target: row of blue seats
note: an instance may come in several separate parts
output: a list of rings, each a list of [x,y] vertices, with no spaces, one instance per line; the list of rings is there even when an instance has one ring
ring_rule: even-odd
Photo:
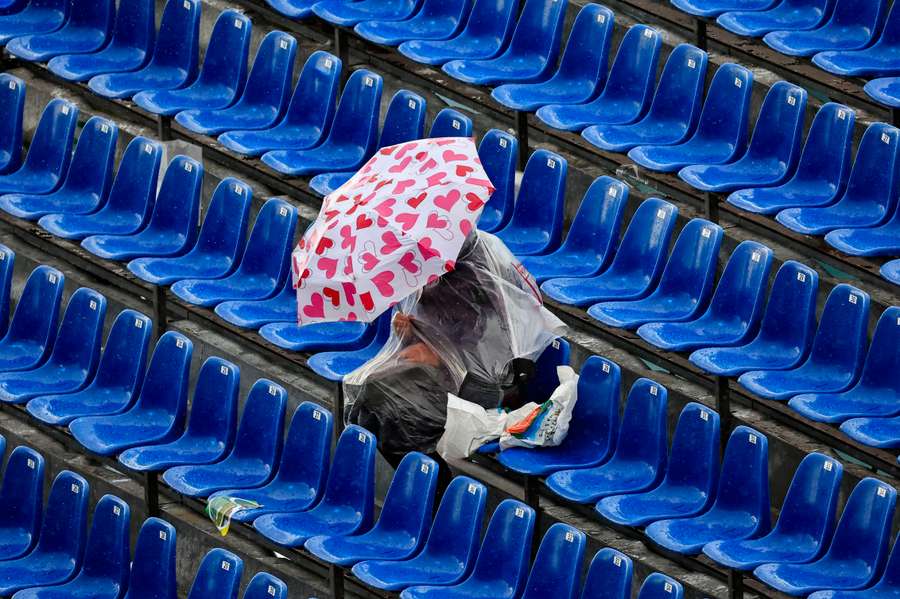
[[[161,599],[177,599],[176,556],[176,528],[159,518],[149,518],[142,525],[136,541],[133,561],[130,555],[130,506],[113,494],[101,497],[94,508],[90,531],[87,535],[89,485],[85,479],[74,472],[63,470],[54,478],[44,507],[45,460],[39,453],[21,445],[10,453],[5,467],[0,494],[4,509],[0,524],[0,594],[20,599],[139,599],[152,596]],[[221,549],[213,549],[203,560],[188,594],[188,599],[236,599],[244,563],[236,555]],[[268,573],[261,572],[252,577],[242,599],[287,598],[287,587],[282,581]],[[5,452],[6,440],[0,437],[0,454]]]

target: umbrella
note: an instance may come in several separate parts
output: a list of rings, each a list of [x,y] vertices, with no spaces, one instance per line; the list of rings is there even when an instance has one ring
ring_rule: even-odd
[[[349,181],[326,197],[318,217],[299,242],[292,256],[293,281],[298,301],[298,320],[300,324],[330,321],[372,321],[387,309],[452,269],[465,239],[474,228],[483,207],[494,189],[480,162],[474,141],[467,138],[434,138],[399,144],[381,149]]]

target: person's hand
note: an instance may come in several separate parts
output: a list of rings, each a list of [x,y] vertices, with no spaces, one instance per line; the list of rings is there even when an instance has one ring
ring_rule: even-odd
[[[409,346],[403,349],[397,356],[402,360],[430,365],[436,367],[440,366],[441,362],[440,358],[434,353],[428,345],[420,342]]]
[[[397,335],[402,339],[404,339],[411,335],[413,327],[412,321],[412,317],[399,312],[393,316],[393,328]]]

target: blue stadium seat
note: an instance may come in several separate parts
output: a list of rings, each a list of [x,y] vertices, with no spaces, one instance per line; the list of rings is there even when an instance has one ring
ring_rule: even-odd
[[[39,586],[59,585],[71,579],[78,571],[81,565],[85,542],[89,488],[86,479],[73,472],[64,469],[56,477],[51,486],[36,545],[32,551],[23,557],[14,560],[0,562],[0,592],[4,596],[10,596],[22,589]]]
[[[128,269],[141,279],[156,285],[167,285],[182,279],[215,279],[229,275],[238,261],[243,250],[252,195],[252,188],[243,182],[228,176],[218,184],[206,209],[203,223],[198,234],[196,243],[190,251],[183,255],[175,257],[148,257],[134,259],[128,263]]]
[[[855,111],[843,105],[828,102],[817,113],[811,126],[795,173],[787,182],[774,187],[753,187],[732,192],[727,199],[728,203],[748,211],[763,214],[774,214],[785,208],[826,206],[835,202],[845,189],[849,174],[855,117]]]
[[[8,73],[0,73],[0,106],[2,106],[2,115],[0,115],[3,125],[0,129],[0,176],[16,169],[21,165],[24,109],[26,85],[22,80]]]
[[[176,556],[176,529],[167,522],[151,516],[141,526],[136,542],[127,593],[123,599],[177,599]]]
[[[775,186],[785,182],[793,173],[799,158],[807,96],[807,91],[782,80],[771,87],[762,104],[748,149],[737,161],[722,165],[696,165],[684,167],[678,172],[678,176],[690,185],[702,191],[725,192],[747,187]]]
[[[506,499],[494,511],[484,536],[478,558],[471,574],[462,582],[452,586],[413,586],[406,589],[400,595],[401,599],[514,599],[522,592],[528,572],[529,554],[535,523],[535,514],[533,509],[516,500]]]
[[[607,73],[608,59],[614,23],[614,14],[606,7],[596,4],[589,4],[580,10],[571,28],[568,40],[558,67],[553,76],[543,82],[531,83],[505,83],[495,88],[491,94],[496,101],[514,110],[532,112],[547,104],[579,104],[593,99],[605,85]]]
[[[172,159],[167,167],[146,226],[138,232],[130,235],[93,235],[82,240],[81,246],[93,254],[109,260],[127,260],[139,257],[164,257],[182,254],[194,245],[197,238],[197,223],[199,219],[200,199],[204,170],[202,164],[187,156],[179,155]]]
[[[39,367],[25,372],[8,372],[0,375],[0,402],[20,404],[40,395],[76,392],[82,388],[93,378],[99,359],[107,302],[105,297],[93,290],[86,288],[80,288],[74,292],[70,298],[47,361]]]
[[[658,572],[653,572],[644,580],[638,593],[637,599],[682,599],[684,596],[684,591],[682,585],[677,581],[670,577]]]
[[[632,560],[618,551],[607,547],[598,551],[592,559],[587,572],[582,592],[581,599],[629,599],[631,595],[633,568]]]
[[[811,56],[819,52],[834,50],[856,50],[864,48],[871,42],[878,28],[883,21],[886,4],[883,0],[872,1],[864,0],[836,0],[830,17],[813,30],[773,31],[764,36],[763,41],[772,48],[784,54],[795,56]]]
[[[473,137],[473,124],[471,119],[457,110],[450,108],[443,108],[435,117],[432,123],[428,136],[429,138],[452,137]]]
[[[455,585],[468,576],[475,564],[477,548],[484,516],[487,490],[483,484],[465,476],[457,476],[450,483],[443,495],[423,549],[418,555],[410,559],[399,561],[382,559],[358,562],[351,570],[355,576],[369,586],[390,591],[399,591],[409,586],[422,585]]]
[[[15,38],[20,36],[53,32],[64,25],[69,15],[70,9],[69,3],[59,0],[32,0],[24,6],[24,10],[11,14],[0,15],[0,44],[6,44]]]
[[[546,478],[545,483],[556,494],[570,501],[581,503],[594,503],[607,496],[644,491],[657,485],[665,472],[667,444],[666,419],[667,389],[648,379],[642,378],[636,381],[629,392],[620,426],[616,448],[609,461],[591,468],[557,471]]]
[[[369,327],[375,328],[375,333],[368,345],[359,349],[316,353],[308,359],[307,366],[317,374],[329,380],[337,382],[342,381],[343,377],[373,358],[387,341],[391,332],[391,322],[392,314],[390,310],[382,315]]]
[[[53,99],[47,104],[42,113],[30,142],[27,154],[21,166],[0,176],[0,194],[14,193],[45,194],[53,192],[62,184],[70,164],[71,152],[79,109],[73,104],[63,99]]]
[[[301,328],[297,323],[297,302],[296,291],[293,287],[292,276],[286,276],[280,291],[270,298],[261,300],[239,300],[222,302],[213,309],[220,318],[238,327],[256,329],[269,324],[275,324],[284,325],[284,328],[275,328],[275,337],[280,339],[283,330],[290,335]],[[272,343],[279,344],[274,339]]]
[[[408,58],[421,63],[433,65],[441,65],[449,61],[458,59],[467,60],[489,59],[495,57],[505,48],[514,28],[519,0],[474,0],[464,27],[454,36],[444,40],[413,40],[402,43],[398,48],[399,52]]]
[[[335,102],[339,89],[342,62],[332,54],[322,51],[315,51],[307,58],[282,120],[272,128],[261,130],[231,130],[219,136],[218,140],[227,150],[248,156],[258,156],[270,150],[302,150],[314,147],[327,135],[335,112]]]
[[[561,599],[574,599],[580,582],[582,564],[586,542],[586,535],[579,530],[563,523],[555,523],[547,531],[542,539],[522,595],[522,599],[542,599],[550,596]]]
[[[15,257],[15,252],[5,245],[0,244],[0,340],[5,335],[8,329],[10,312],[10,302],[12,290],[12,282],[14,273]]]
[[[89,385],[79,392],[56,395],[48,395],[37,397],[28,402],[27,409],[30,414],[43,422],[53,425],[64,425],[81,416],[113,414],[125,410],[130,404],[142,382],[152,329],[152,324],[149,318],[135,311],[126,309],[119,313],[112,325],[95,376]]]
[[[361,561],[373,559],[403,560],[414,556],[422,547],[431,524],[439,465],[432,459],[418,452],[409,452],[401,461],[394,474],[377,521],[370,531],[354,536],[337,536],[325,535],[312,537],[305,542],[304,548],[316,557],[328,563],[344,567],[349,567]]]
[[[265,0],[266,4],[277,12],[291,19],[303,19],[312,15],[312,6],[320,0]]]
[[[780,591],[793,595],[805,595],[822,589],[853,590],[865,588],[874,582],[881,573],[887,553],[892,519],[896,502],[896,490],[875,478],[866,478],[857,484],[847,500],[833,537],[826,553],[815,561],[803,564],[769,563],[758,566],[754,571],[754,575],[766,584]]]
[[[538,283],[554,278],[565,277],[588,277],[595,276],[607,268],[612,261],[619,236],[624,210],[628,200],[629,188],[622,182],[607,176],[603,176],[596,179],[587,190],[561,247],[555,251],[545,255],[523,257],[521,262]]]
[[[7,508],[0,512],[0,559],[5,561],[20,558],[28,553],[33,547],[38,538],[43,501],[45,461],[41,455],[25,445],[14,448],[8,457],[0,490],[0,499]]]
[[[41,365],[49,354],[57,333],[58,316],[64,284],[64,275],[54,268],[43,265],[34,269],[27,279],[18,300],[7,331],[0,341],[0,372],[31,370]]]
[[[244,254],[236,270],[225,278],[211,280],[195,279],[184,279],[172,285],[171,291],[189,303],[209,307],[224,301],[244,299],[265,299],[272,296],[277,291],[288,272],[288,265],[297,217],[296,209],[284,200],[273,198],[268,200],[260,210],[249,237]]]
[[[543,350],[535,362],[533,373],[524,389],[523,399],[527,402],[542,404],[549,398],[559,385],[559,380],[557,372],[559,366],[569,366],[571,351],[570,343],[562,338],[556,338]]]
[[[613,362],[598,356],[590,356],[582,366],[577,387],[578,401],[575,406],[568,434],[560,446],[536,448],[514,447],[502,450],[498,456],[499,462],[508,469],[527,475],[542,476],[561,470],[585,468],[597,466],[607,461],[615,451],[618,434],[618,414],[621,389],[621,369]]]
[[[281,545],[296,547],[302,546],[307,539],[320,535],[349,535],[368,530],[371,526],[373,518],[374,486],[374,466],[377,440],[371,433],[355,425],[349,425],[344,430],[337,443],[326,487],[321,501],[308,511],[275,513],[262,516],[254,520],[253,527],[265,537]]]
[[[705,347],[725,347],[741,345],[756,335],[764,308],[766,289],[772,261],[771,249],[752,241],[743,241],[734,251],[726,264],[709,305],[702,315],[692,320],[683,322],[652,322],[641,326],[636,330],[639,336],[652,345],[670,351],[689,351]]]
[[[482,137],[478,149],[479,158],[486,173],[494,185],[495,191],[483,208],[477,224],[480,230],[491,233],[495,232],[505,227],[512,215],[514,203],[516,167],[518,152],[518,139],[508,133],[497,129],[491,129]]]
[[[187,404],[190,364],[193,348],[191,341],[179,333],[168,331],[156,343],[138,398],[130,408],[123,412],[113,415],[80,417],[70,423],[69,428],[74,437],[88,450],[101,455],[111,456],[131,447],[168,442],[178,437],[182,430]]]
[[[713,347],[698,349],[689,356],[690,361],[703,370],[719,376],[736,376],[750,370],[787,370],[795,367],[805,360],[811,345],[816,325],[816,299],[818,288],[818,274],[812,269],[796,261],[788,260],[779,269],[775,276],[767,305],[763,314],[758,334],[746,344],[732,347]]]
[[[313,5],[312,12],[320,18],[336,26],[351,27],[361,22],[375,20],[386,21],[395,20],[400,21],[412,16],[417,10],[420,3],[416,0],[359,0],[355,2],[346,2],[342,0],[322,0]]]
[[[249,18],[237,11],[229,9],[220,13],[212,29],[204,55],[204,60],[197,79],[191,84],[183,88],[142,91],[133,96],[133,102],[145,110],[155,114],[171,116],[182,110],[198,108],[213,110],[229,106],[241,95],[247,78],[247,66],[252,24]]]
[[[52,58],[47,65],[51,72],[64,79],[72,81],[86,81],[98,74],[135,70],[142,67],[151,56],[155,37],[155,23],[154,18],[155,2],[151,0],[135,0],[118,6],[115,23],[109,44],[98,52],[87,54],[65,54]]]
[[[112,30],[115,8],[115,3],[111,0],[84,0],[72,3],[69,9],[69,17],[63,26],[55,31],[47,33],[40,33],[14,38],[7,45],[5,50],[14,56],[29,61],[45,62],[59,54],[78,54],[96,52],[104,46]]]
[[[263,572],[258,572],[249,582],[243,595],[243,599],[288,599],[288,590],[284,582],[269,573]]]
[[[659,280],[659,284],[651,294],[644,298],[631,301],[612,301],[595,304],[588,309],[588,315],[606,325],[621,328],[634,329],[648,322],[678,322],[695,318],[707,306],[713,287],[723,233],[721,227],[703,219],[695,218],[687,223],[678,237]]]
[[[451,76],[467,83],[479,85],[519,82],[524,83],[541,81],[547,78],[557,62],[563,30],[563,24],[568,0],[525,0],[519,19],[508,46],[499,56],[486,59],[467,59],[453,60],[443,65],[442,70]]]
[[[635,212],[624,233],[609,268],[596,276],[588,278],[562,278],[548,280],[541,285],[542,291],[554,300],[567,304],[585,306],[606,301],[639,299],[653,291],[662,272],[678,209],[674,205],[657,198],[650,198],[642,203]]]
[[[192,83],[196,77],[198,68],[200,4],[197,0],[168,0],[164,10],[153,54],[147,65],[137,71],[96,75],[88,81],[88,86],[94,93],[109,98],[127,99],[141,91],[151,91],[178,88]]]
[[[376,149],[383,148],[405,142],[425,138],[424,129],[426,113],[426,101],[416,93],[401,89],[395,93],[390,102],[386,111],[384,121]],[[319,174],[311,179],[309,185],[313,191],[323,196],[328,195],[350,180],[356,171],[332,171]]]
[[[770,526],[770,513],[768,467],[768,442],[765,436],[746,426],[738,426],[732,431],[725,449],[715,500],[710,509],[702,514],[691,518],[658,520],[647,527],[644,533],[657,544],[669,550],[683,554],[698,554],[706,543],[719,540],[740,540],[768,533]]]
[[[896,256],[900,250],[900,243],[896,240],[900,232],[900,214],[895,203],[888,210],[891,215],[884,224],[870,228],[835,229],[825,234],[825,240],[828,244],[846,254],[862,256]]]
[[[97,211],[86,214],[67,214],[53,213],[41,217],[38,222],[41,227],[55,236],[71,239],[80,239],[93,234],[130,234],[140,229],[150,212],[157,188],[157,181],[162,155],[162,147],[157,143],[146,138],[137,136],[128,144],[121,160],[106,201]]]
[[[336,110],[333,123],[327,138],[319,145],[309,149],[296,150],[292,149],[269,151],[262,155],[263,162],[280,173],[297,176],[337,170],[349,171],[358,169],[374,152],[378,129],[378,121],[383,83],[381,76],[361,68],[351,75],[345,86]]]
[[[827,297],[808,357],[803,363],[790,370],[782,371],[767,371],[761,370],[746,372],[739,377],[738,382],[750,391],[766,399],[785,400],[800,393],[834,393],[844,391],[857,381],[863,363],[867,338],[867,328],[870,300],[868,294],[847,284],[841,284],[834,287]]]
[[[841,431],[849,437],[861,443],[874,447],[892,449],[900,446],[900,417],[896,416],[887,418],[871,417],[852,418],[843,422],[839,427]]]
[[[667,146],[638,146],[628,151],[628,157],[638,164],[652,170],[667,172],[676,171],[686,166],[697,164],[715,165],[728,163],[745,152],[747,140],[747,127],[753,84],[753,75],[751,71],[737,64],[728,63],[718,68],[713,78],[700,114],[697,128],[693,135],[681,143]]]
[[[771,8],[760,11],[735,11],[722,14],[716,20],[719,26],[734,33],[744,36],[760,37],[772,31],[799,31],[817,28],[824,23],[831,13],[834,5],[834,0],[783,0]]]
[[[868,81],[864,86],[864,90],[868,96],[877,102],[891,108],[900,108],[900,77],[884,77]]]
[[[883,264],[880,269],[881,276],[887,280],[897,285],[900,285],[900,260],[892,260]]]
[[[896,401],[899,385],[893,369],[900,368],[900,357],[895,349],[900,341],[897,336],[900,329],[900,307],[893,306],[883,312],[876,325],[860,377],[854,386],[842,392],[830,393],[808,393],[795,396],[787,405],[807,418],[821,422],[838,423],[850,418],[869,417],[884,417],[900,415],[900,405]]]
[[[320,499],[325,486],[330,460],[330,451],[332,443],[333,418],[331,412],[312,402],[302,402],[294,413],[285,441],[279,465],[273,479],[265,486],[249,489],[226,489],[210,494],[210,501],[218,496],[233,497],[258,503],[260,508],[242,509],[232,514],[232,521],[251,522],[258,517],[270,513],[303,511],[309,509]],[[303,459],[296,458],[303,455]]]
[[[898,46],[900,46],[900,6],[892,6],[880,34],[874,42],[866,45],[864,49],[854,50],[838,50],[821,52],[813,56],[813,63],[826,71],[843,76],[877,76],[896,75],[900,70],[900,58],[898,58]]]
[[[635,25],[628,30],[620,44],[602,92],[596,98],[581,104],[550,104],[537,109],[536,116],[552,128],[576,132],[595,124],[627,124],[635,122],[643,116],[650,105],[655,86],[655,79],[660,50],[662,43],[660,35],[655,29],[642,25]]]
[[[210,106],[185,110],[175,115],[175,121],[182,126],[197,133],[214,136],[232,130],[254,130],[271,128],[276,125],[283,116],[291,95],[292,75],[297,49],[297,42],[295,38],[281,31],[271,31],[261,41],[241,96],[234,105],[221,108]]]
[[[637,122],[630,124],[605,124],[593,125],[582,131],[582,137],[593,145],[603,150],[614,152],[624,152],[641,145],[669,145],[683,142],[694,132],[700,113],[706,76],[708,57],[706,52],[688,44],[680,44],[670,54],[664,67],[651,104],[646,115]]]
[[[846,189],[836,203],[824,207],[804,208],[790,208],[783,210],[776,215],[776,220],[787,228],[809,235],[822,235],[834,229],[868,227],[879,225],[887,219],[894,206],[900,179],[895,172],[899,156],[900,130],[885,123],[874,123],[867,128],[860,143]]]
[[[194,389],[188,421],[185,431],[178,439],[166,444],[133,447],[122,452],[118,457],[120,463],[132,470],[156,472],[175,466],[213,463],[223,458],[231,449],[234,443],[237,414],[240,372],[237,366],[219,357],[210,357],[205,360],[199,371]]]
[[[214,548],[205,555],[198,568],[186,599],[237,599],[243,568],[243,561],[237,556],[231,552],[220,548]]]
[[[129,574],[130,556],[129,533],[130,509],[127,503],[112,495],[103,495],[94,508],[90,531],[84,553],[83,567],[75,578],[63,585],[34,587],[19,591],[15,595],[16,599],[118,599],[126,591]]]
[[[118,128],[115,124],[101,117],[92,117],[85,125],[78,140],[66,178],[62,184],[55,192],[48,194],[8,194],[0,197],[0,209],[19,218],[35,220],[48,213],[90,213],[102,206],[107,198],[113,174]]]
[[[864,597],[891,597],[898,594],[898,568],[900,568],[900,550],[896,541],[889,557],[883,573],[876,584],[866,589],[854,591],[838,590],[827,590],[817,591],[809,595],[809,599],[860,599]]]
[[[661,519],[693,517],[708,510],[714,499],[719,472],[719,459],[720,419],[717,413],[698,403],[690,402],[682,410],[675,429],[665,477],[659,486],[643,493],[606,496],[597,503],[596,510],[602,518],[620,525],[639,527]]]
[[[259,330],[260,336],[274,345],[291,351],[322,352],[347,351],[361,349],[372,340],[374,328],[361,322],[341,321],[343,322],[324,322],[299,325],[294,322],[275,322],[263,325]],[[296,294],[292,296],[293,304],[293,320],[296,321]]]
[[[270,481],[281,455],[287,394],[283,387],[265,379],[258,379],[249,391],[231,451],[224,459],[210,464],[174,466],[166,471],[161,478],[178,493],[192,497],[207,497],[213,492],[224,489],[260,487]]]
[[[703,546],[703,553],[716,562],[730,568],[742,570],[751,570],[764,563],[803,563],[819,558],[826,548],[834,529],[835,513],[839,497],[843,467],[840,463],[822,453],[811,453],[804,457],[794,474],[781,508],[778,520],[769,534],[755,539],[714,541]]]
[[[723,13],[738,10],[743,11],[766,10],[781,0],[671,0],[672,5],[683,11],[696,16],[703,17],[715,17]]]
[[[365,39],[382,45],[395,46],[410,40],[445,40],[455,35],[466,20],[471,4],[470,0],[423,0],[420,10],[407,19],[401,20],[373,20],[361,22],[354,27],[356,34]]]
[[[524,172],[510,220],[505,227],[494,232],[516,256],[536,255],[554,250],[560,245],[564,213],[566,180],[568,163],[562,156],[548,150],[539,149],[530,156]]]

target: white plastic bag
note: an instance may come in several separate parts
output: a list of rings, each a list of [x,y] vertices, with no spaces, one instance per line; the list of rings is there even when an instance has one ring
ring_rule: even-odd
[[[579,377],[570,366],[557,366],[557,373],[560,383],[546,402],[518,418],[508,418],[500,439],[501,450],[511,447],[543,447],[560,445],[568,433],[574,407],[577,401],[577,387]]]
[[[532,402],[512,412],[505,412],[495,409],[487,410],[479,405],[448,393],[447,419],[444,432],[437,444],[437,451],[445,460],[464,459],[476,452],[482,445],[497,440],[501,435],[507,422],[511,419],[519,420],[539,406]]]

